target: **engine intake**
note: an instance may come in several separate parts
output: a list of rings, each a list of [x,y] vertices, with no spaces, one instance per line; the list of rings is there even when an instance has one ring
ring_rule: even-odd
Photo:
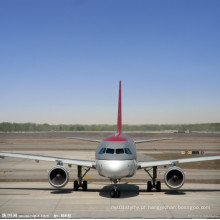
[[[68,170],[65,167],[58,165],[54,167],[49,171],[48,176],[49,183],[54,187],[57,188],[61,188],[63,187],[68,183],[69,179],[69,174]]]
[[[169,168],[166,172],[164,176],[165,183],[169,188],[173,189],[177,189],[181,188],[184,183],[185,179],[185,175],[182,169],[178,167],[174,166],[174,167]]]

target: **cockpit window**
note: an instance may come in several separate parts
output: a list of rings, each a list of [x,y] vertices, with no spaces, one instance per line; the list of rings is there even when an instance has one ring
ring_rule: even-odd
[[[129,148],[125,148],[125,153],[128,154],[132,154],[132,153]]]
[[[99,152],[99,154],[106,154],[104,153],[109,154],[115,154],[113,153],[120,154],[125,154],[123,153],[128,154],[132,154],[131,150],[128,148],[120,148],[116,149],[108,148],[101,148]]]
[[[116,154],[124,154],[124,149],[122,148],[118,149],[116,149]]]
[[[109,154],[114,154],[114,149],[108,148],[107,147],[106,153]]]
[[[99,152],[99,154],[104,154],[106,150],[106,148],[102,148]]]

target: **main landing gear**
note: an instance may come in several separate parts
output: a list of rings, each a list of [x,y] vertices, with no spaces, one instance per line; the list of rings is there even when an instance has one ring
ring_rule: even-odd
[[[112,191],[110,192],[110,196],[113,198],[119,198],[120,196],[120,191],[118,189],[118,184],[117,186],[118,180],[114,180],[114,187]]]
[[[74,191],[78,191],[79,187],[82,187],[83,191],[87,191],[87,181],[83,181],[84,176],[89,172],[90,168],[87,169],[83,168],[85,171],[83,175],[82,174],[82,166],[77,166],[78,174],[78,182],[76,179],[74,182],[73,189]]]
[[[151,192],[153,188],[155,188],[157,192],[161,192],[161,183],[160,181],[156,181],[157,177],[157,167],[155,167],[157,166],[153,167],[147,170],[148,169],[144,169],[150,177],[151,177],[152,181],[148,181],[147,184],[147,191],[150,192]],[[149,171],[151,171],[153,168],[153,174],[151,175]]]

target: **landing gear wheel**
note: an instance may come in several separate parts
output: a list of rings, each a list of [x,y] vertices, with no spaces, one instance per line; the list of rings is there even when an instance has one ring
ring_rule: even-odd
[[[150,192],[152,191],[152,185],[151,181],[148,181],[147,184],[147,191]]]
[[[149,175],[152,180],[153,181],[148,181],[147,184],[147,191],[150,192],[151,192],[153,188],[155,188],[157,192],[161,192],[161,182],[159,181],[157,181],[157,166],[154,166],[154,167],[146,169],[144,169],[147,174]],[[152,174],[150,173],[151,169],[153,171]]]
[[[74,191],[78,191],[79,185],[78,181],[74,181]]]
[[[161,182],[159,181],[157,181],[156,187],[156,191],[159,192],[161,192]]]
[[[119,198],[120,196],[120,191],[118,190],[115,191],[114,188],[110,193],[111,198]]]
[[[87,191],[87,181],[83,181],[82,187],[83,191]]]
[[[111,198],[115,198],[113,197],[119,198],[120,196],[120,191],[118,189],[118,184],[117,186],[118,181],[116,178],[114,181],[114,187],[112,191],[110,193]]]
[[[110,193],[111,198],[114,198],[115,196],[115,190],[113,189]]]
[[[120,191],[118,190],[116,190],[115,195],[116,198],[119,198],[120,196]]]

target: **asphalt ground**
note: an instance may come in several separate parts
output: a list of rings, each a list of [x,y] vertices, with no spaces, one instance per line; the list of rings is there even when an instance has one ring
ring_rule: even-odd
[[[120,188],[121,192],[121,198],[117,199],[110,198],[109,192],[112,188],[111,182],[97,174],[96,170],[91,170],[85,177],[88,181],[88,192],[73,192],[72,189],[73,182],[77,177],[76,167],[68,168],[70,171],[70,181],[64,189],[58,190],[51,187],[48,182],[47,173],[55,164],[50,162],[44,162],[36,163],[32,160],[12,158],[0,159],[0,218],[117,218],[220,218],[220,171],[220,166],[219,161],[209,162],[191,163],[180,167],[184,169],[186,176],[186,180],[184,185],[177,193],[169,189],[163,183],[163,177],[167,168],[163,167],[158,168],[158,179],[162,181],[162,192],[152,192],[150,193],[146,191],[146,182],[150,179],[144,170],[137,171],[135,176],[131,178],[121,180]],[[44,133],[0,133],[0,151],[15,152],[20,153],[66,157],[76,159],[84,159],[93,160],[95,155],[95,151],[97,144],[66,139],[67,136],[77,136],[97,139],[101,139],[109,135],[108,133],[77,132],[73,133],[59,132],[48,132]],[[207,155],[219,155],[220,151],[220,134],[211,134],[207,133],[201,134],[168,134],[164,133],[160,134],[135,133],[130,135],[137,140],[141,139],[170,137],[174,135],[174,139],[165,141],[141,144],[137,145],[138,160],[143,161],[155,159],[163,159],[198,156]],[[199,150],[199,155],[188,154],[188,151]],[[185,154],[181,154],[184,150]]]
[[[66,137],[71,137],[71,136],[87,138],[95,139],[99,139],[101,140],[113,133],[111,132],[30,132],[26,133],[0,133],[0,150],[5,148],[13,150],[15,149],[20,150],[31,150],[31,148],[37,148],[37,150],[44,150],[45,146],[42,146],[42,144],[47,144],[46,150],[58,150],[62,147],[62,150],[70,150],[75,149],[92,150],[96,149],[97,144],[95,143],[79,141],[71,139],[67,139]],[[173,139],[155,142],[145,143],[137,145],[137,150],[203,150],[220,150],[220,133],[191,133],[187,134],[165,133],[150,133],[142,132],[136,133],[126,133],[135,140],[140,140],[160,138],[173,138]],[[30,144],[34,147],[29,148],[28,144]]]
[[[99,182],[90,184],[87,192],[80,191],[76,192],[71,189],[72,185],[70,182],[64,190],[51,189],[47,183],[13,182],[0,182],[0,218],[89,218],[220,218],[220,184],[185,184],[182,189],[176,192],[169,190],[162,184],[163,192],[147,192],[145,184],[139,183],[120,183],[121,198],[110,198],[109,193],[113,186],[107,183]]]

